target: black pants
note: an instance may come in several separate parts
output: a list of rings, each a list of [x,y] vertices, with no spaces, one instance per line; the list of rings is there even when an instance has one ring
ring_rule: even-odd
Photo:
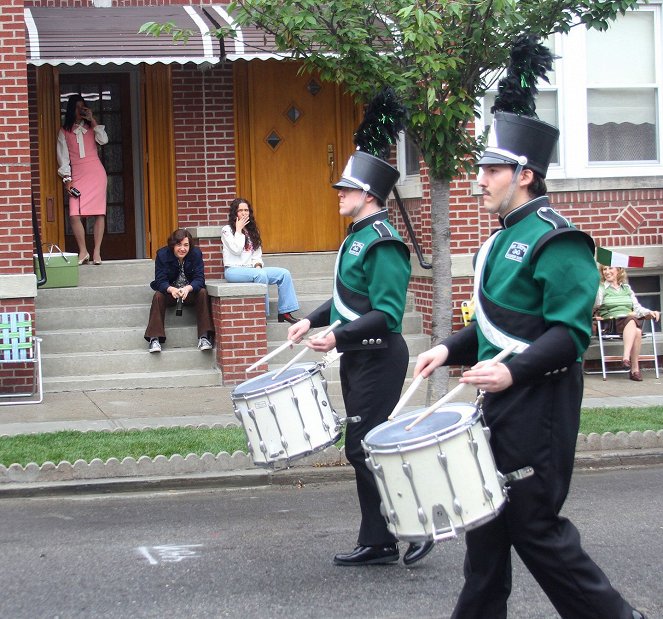
[[[387,529],[386,521],[380,511],[380,497],[373,474],[367,467],[361,441],[370,430],[386,421],[399,399],[407,371],[409,355],[406,343],[401,335],[393,333],[386,337],[388,348],[365,351],[345,351],[340,362],[340,375],[347,416],[361,416],[361,422],[347,424],[345,447],[347,457],[355,470],[357,491],[361,510],[361,521],[357,543],[366,546],[394,543],[396,539]]]
[[[505,508],[498,517],[478,528],[466,533],[465,583],[452,617],[459,619],[503,619],[507,617],[507,599],[511,590],[511,546],[515,549],[563,619],[632,619],[632,609],[612,586],[605,575],[581,547],[578,531],[568,519],[559,516],[570,486],[582,393],[582,375],[579,363],[562,375],[511,388],[498,394],[488,394],[484,402],[484,414],[491,431],[491,443],[498,470],[505,474],[527,465],[534,466],[534,476],[512,483]]]

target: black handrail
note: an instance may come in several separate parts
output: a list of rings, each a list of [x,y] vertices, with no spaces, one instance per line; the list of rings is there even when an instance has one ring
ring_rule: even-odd
[[[37,287],[44,286],[47,282],[47,276],[42,247],[39,227],[35,204],[34,197],[32,199],[32,220],[34,240],[36,247],[36,251],[39,267],[39,271],[42,278],[37,280]]]
[[[393,193],[402,216],[411,241],[420,264],[423,269],[432,269],[433,265],[425,261],[420,247],[418,243],[408,215],[406,211],[396,187],[393,188]]]

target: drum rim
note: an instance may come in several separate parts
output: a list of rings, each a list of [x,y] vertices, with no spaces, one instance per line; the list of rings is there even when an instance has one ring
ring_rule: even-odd
[[[382,453],[386,454],[395,453],[400,453],[430,446],[439,443],[440,437],[451,438],[465,431],[469,427],[474,426],[478,419],[482,418],[481,410],[475,405],[471,403],[455,403],[448,405],[444,405],[434,412],[442,412],[445,408],[460,407],[473,409],[472,413],[463,421],[462,416],[460,421],[445,432],[438,432],[432,433],[423,437],[414,437],[401,442],[393,442],[386,444],[378,444],[370,443],[370,435],[384,424],[381,424],[369,431],[362,441],[362,445],[367,453]],[[419,410],[404,416],[399,416],[395,419],[400,419],[404,420],[412,418],[414,420],[423,411]]]
[[[252,378],[245,381],[236,387],[231,393],[231,399],[236,400],[243,400],[249,397],[261,394],[267,394],[279,390],[280,388],[294,385],[313,376],[317,373],[321,373],[320,369],[317,364],[309,362],[294,365],[289,369],[296,368],[304,368],[303,372],[295,376],[275,381],[270,385],[250,391],[243,392],[238,394],[237,389],[247,382],[260,378],[264,378],[271,374],[278,372],[278,370],[274,370],[266,373],[261,376]]]

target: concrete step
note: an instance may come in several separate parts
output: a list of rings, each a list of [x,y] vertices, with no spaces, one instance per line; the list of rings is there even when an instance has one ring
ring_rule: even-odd
[[[291,273],[295,282],[299,279],[305,277],[332,277],[333,275],[337,252],[315,252],[313,253],[296,253],[274,254],[264,254],[265,264],[268,266],[274,266],[288,269]]]
[[[221,376],[218,370],[182,369],[176,371],[158,372],[145,372],[118,374],[107,374],[89,375],[77,377],[57,376],[44,376],[43,384],[45,392],[49,393],[87,390],[168,388],[212,386],[221,386]]]
[[[154,261],[150,259],[104,261],[102,265],[80,265],[79,270],[79,287],[98,286],[120,286],[134,284],[141,284],[149,287],[149,283],[154,279]]]
[[[175,350],[168,350],[164,347],[161,353],[149,353],[146,346],[140,350],[105,351],[104,354],[93,352],[74,354],[63,353],[44,355],[42,359],[43,372],[45,376],[58,377],[70,376],[81,377],[89,375],[113,373],[118,374],[149,372],[175,372],[179,369],[195,369],[202,370],[215,368],[214,351],[200,351],[196,348],[182,348]]]
[[[194,312],[186,309],[182,317],[176,317],[174,307],[167,310],[166,321],[168,338],[160,354],[149,354],[143,337],[153,292],[148,286],[154,275],[154,262],[150,260],[106,261],[101,266],[83,265],[79,268],[79,286],[75,288],[39,290],[37,300],[37,333],[42,339],[44,386],[46,392],[106,389],[138,389],[147,388],[221,385],[221,373],[215,366],[214,352],[198,352]],[[336,252],[316,254],[291,254],[265,255],[266,263],[287,268],[292,272],[301,305],[298,315],[303,316],[327,300],[333,288],[333,272]],[[417,354],[429,346],[429,338],[421,334],[422,318],[414,309],[413,297],[409,295],[403,330],[411,353],[410,376]],[[277,287],[269,286],[270,314],[268,321],[268,346],[271,350],[286,340],[289,324],[277,322]],[[326,369],[329,394],[336,406],[343,406],[337,365]],[[411,406],[424,402],[425,394],[415,394]],[[294,353],[285,353],[276,360],[284,364]],[[280,365],[269,365],[272,370]],[[230,401],[222,406],[230,407]]]
[[[102,353],[108,351],[135,350],[143,350],[147,348],[147,344],[143,337],[146,326],[126,328],[106,328],[93,331],[84,329],[68,329],[48,331],[40,331],[39,335],[42,339],[42,355],[48,355],[60,353],[77,354],[89,352]],[[186,325],[178,325],[173,319],[167,329],[167,342],[162,346],[166,349],[188,348],[197,343],[197,330],[194,324]]]
[[[48,309],[37,309],[36,316],[38,335],[43,331],[50,331],[64,329],[88,330],[92,333],[102,329],[114,329],[146,326],[149,313],[149,304],[135,304],[133,305],[90,306],[64,307],[56,307]],[[169,308],[166,315],[166,325],[170,327],[176,318],[180,325],[186,325],[195,324],[195,317],[192,312],[183,312],[182,316],[174,316],[175,308]]]
[[[37,300],[38,309],[71,308],[77,308],[85,306],[100,307],[106,307],[117,304],[121,305],[132,304],[145,305],[149,308],[154,291],[149,288],[149,284],[129,284],[120,286],[104,285],[98,285],[73,288],[64,288],[39,290]]]

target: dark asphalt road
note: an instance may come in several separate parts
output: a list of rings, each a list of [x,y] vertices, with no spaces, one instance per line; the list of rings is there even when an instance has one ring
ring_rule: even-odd
[[[443,542],[422,562],[408,569],[401,564],[368,568],[344,568],[331,565],[333,553],[354,547],[358,514],[353,485],[348,481],[302,487],[282,487],[11,499],[0,499],[0,543],[2,548],[0,614],[3,619],[156,617],[165,618],[232,617],[254,618],[365,617],[391,618],[448,617],[462,583],[463,539]],[[585,547],[627,599],[654,619],[663,619],[663,580],[660,573],[663,554],[663,467],[578,472],[564,512],[580,529]],[[510,619],[551,619],[558,616],[520,562],[516,559]]]

